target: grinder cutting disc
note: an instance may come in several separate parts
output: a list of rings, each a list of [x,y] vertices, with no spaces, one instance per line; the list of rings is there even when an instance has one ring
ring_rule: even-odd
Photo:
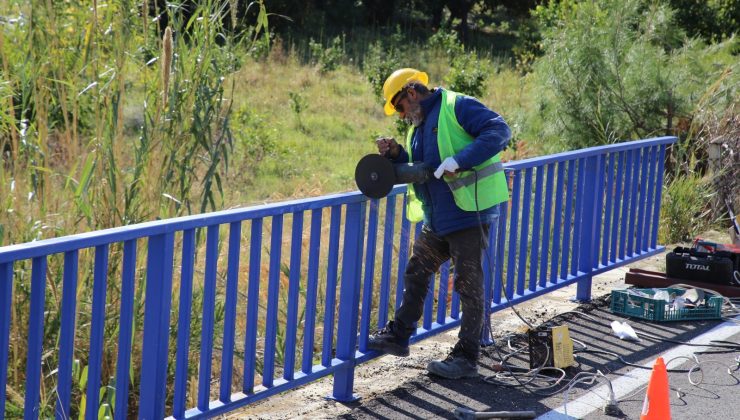
[[[355,172],[355,180],[358,187],[363,194],[371,198],[380,198],[384,197],[390,193],[396,180],[393,164],[386,158],[377,154],[370,154],[365,156],[358,162]]]

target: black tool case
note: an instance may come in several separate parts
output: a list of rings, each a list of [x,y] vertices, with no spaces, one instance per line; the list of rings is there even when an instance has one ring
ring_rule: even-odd
[[[720,251],[711,253],[702,252],[689,248],[678,247],[666,255],[666,273],[668,277],[710,283],[740,286],[735,280],[733,273],[736,269],[735,264],[735,257],[733,253]]]

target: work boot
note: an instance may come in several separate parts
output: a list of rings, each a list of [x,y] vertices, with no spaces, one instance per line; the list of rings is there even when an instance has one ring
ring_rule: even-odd
[[[409,347],[409,342],[408,338],[401,338],[393,331],[393,321],[389,321],[385,327],[370,336],[367,346],[368,349],[386,353],[404,358],[410,354]]]
[[[478,377],[478,367],[476,362],[461,355],[450,354],[445,360],[430,362],[427,367],[427,370],[431,373],[438,376],[449,379],[469,378]]]

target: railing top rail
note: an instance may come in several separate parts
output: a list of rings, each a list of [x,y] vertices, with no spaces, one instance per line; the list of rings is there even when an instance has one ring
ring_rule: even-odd
[[[647,139],[625,142],[587,148],[544,156],[508,162],[504,164],[506,169],[520,170],[568,160],[588,157],[607,153],[611,153],[645,147],[675,143],[678,139],[674,136],[665,136]]]
[[[4,263],[106,244],[173,232],[258,218],[318,209],[336,205],[350,204],[363,201],[367,198],[357,191],[311,198],[301,199],[233,209],[142,223],[32,242],[0,247],[0,263]],[[504,163],[507,169],[519,170],[557,162],[632,149],[674,143],[678,138],[671,136],[666,136],[595,147]],[[390,194],[405,192],[405,185],[397,185]]]
[[[336,205],[350,204],[363,201],[367,198],[359,192],[355,191],[312,198],[308,198],[233,209],[147,222],[43,240],[0,247],[0,264],[47,255],[54,254],[116,242],[121,242],[129,240],[179,231],[252,219],[324,208]],[[405,186],[398,186],[390,193],[398,193],[405,190]]]

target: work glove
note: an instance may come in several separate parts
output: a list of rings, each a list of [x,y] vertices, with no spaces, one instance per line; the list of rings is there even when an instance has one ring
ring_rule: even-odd
[[[454,173],[459,167],[457,161],[452,157],[447,157],[441,164],[434,172],[434,176],[439,179],[443,174],[445,172],[449,172]]]

